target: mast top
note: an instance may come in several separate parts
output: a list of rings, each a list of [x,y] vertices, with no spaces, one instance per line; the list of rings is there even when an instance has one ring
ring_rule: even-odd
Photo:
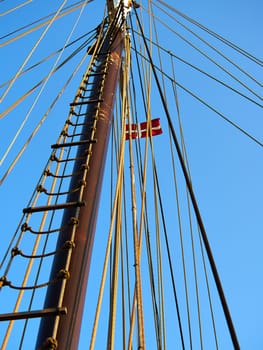
[[[123,14],[125,19],[132,6],[132,0],[118,0],[115,5],[114,0],[107,0],[107,5],[108,15],[111,21],[113,19],[115,11],[115,10],[119,5],[121,1],[123,4]]]

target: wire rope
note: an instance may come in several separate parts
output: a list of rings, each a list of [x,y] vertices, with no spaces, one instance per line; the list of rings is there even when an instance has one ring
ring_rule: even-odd
[[[22,70],[19,76],[17,77],[20,77],[37,67],[43,63],[47,61],[59,53],[64,49],[62,48],[59,49],[46,56],[37,62],[26,69]],[[72,41],[72,42],[65,46],[65,49],[73,45],[80,40],[89,35],[92,33],[94,34],[79,47],[81,47],[87,43],[91,40],[95,38],[95,35],[96,29],[93,30],[87,33],[82,35],[78,38]],[[0,85],[0,89],[1,88],[8,84],[12,79],[9,79]]]
[[[242,133],[250,139],[261,147],[263,146],[263,143],[256,138],[238,125],[232,121],[222,113],[208,103],[183,85],[177,81],[174,83],[179,87],[197,100],[210,109],[224,120]],[[172,81],[173,80],[169,75],[164,72],[162,72],[166,77]],[[156,70],[160,71],[160,68],[158,67],[153,63],[153,67],[154,66]],[[149,59],[145,57],[146,60],[150,60]],[[137,54],[141,55],[140,53]]]
[[[147,68],[144,61],[141,62],[142,70],[139,63],[137,59],[137,67],[140,79],[141,93],[144,103],[143,101],[147,123],[147,129],[150,128],[150,117],[151,113],[150,100],[151,73],[150,68],[151,67]],[[160,314],[158,310],[157,301],[156,290],[154,280],[155,280],[153,270],[153,262],[152,257],[150,239],[148,234],[146,238],[147,245],[148,261],[151,289],[154,314],[154,318],[156,335],[156,340],[159,348],[161,345],[161,333]],[[142,163],[141,156],[141,152],[140,148],[137,157],[140,164]],[[142,79],[141,69],[144,73],[144,79]],[[146,145],[149,142],[146,134]],[[143,49],[143,45],[141,45],[141,50]],[[142,176],[141,182],[144,181]],[[140,168],[139,164],[137,168]],[[135,87],[133,90],[135,91]],[[141,170],[139,173],[143,171]]]
[[[0,13],[0,17],[8,14],[13,12],[18,9],[30,3],[31,2],[33,1],[31,0],[27,0],[20,4],[2,13]]]
[[[146,185],[146,169],[148,154],[148,144],[147,137],[146,135],[145,152],[144,150],[145,158],[143,162],[142,157],[142,153],[141,148],[139,142],[135,142],[136,148],[136,153],[137,165],[139,172],[141,198],[140,230],[139,229],[140,235],[139,243],[140,245],[140,251],[139,255],[141,255],[142,239],[141,231],[143,222],[142,221],[142,216],[144,221],[145,230],[149,232],[148,226],[147,208],[145,187]],[[148,233],[146,236],[146,240],[148,263],[149,274],[152,299],[154,314],[155,331],[156,335],[156,341],[159,347],[161,346],[160,342],[159,325],[159,318],[156,297],[154,280],[153,267],[153,262],[152,258],[150,242]],[[130,94],[134,98],[130,97],[132,111],[131,109],[131,115],[136,116],[134,121],[138,122],[138,114],[136,106],[136,90],[134,84],[134,75],[131,67],[131,81],[132,85],[130,89],[131,90]],[[128,349],[132,349],[132,337],[135,318],[135,306],[136,300],[134,294],[133,300],[132,313],[130,329],[129,338]],[[145,103],[149,98],[144,95],[149,95],[150,91],[146,84],[145,89],[141,86],[141,94]],[[147,108],[145,107],[146,120],[150,119],[149,118],[149,109],[146,113]],[[141,70],[139,68],[140,81],[142,84]],[[145,79],[146,81],[146,72],[144,72]],[[132,102],[134,99],[135,103],[133,105]],[[145,69],[144,65],[141,66]],[[138,64],[138,68],[140,67]],[[140,165],[145,164],[142,166]]]
[[[246,84],[244,83],[233,74],[227,69],[225,68],[215,60],[212,58],[202,50],[200,49],[190,41],[183,36],[172,28],[166,23],[159,18],[156,18],[158,22],[159,22],[190,46],[214,64],[228,75],[233,79],[236,81],[251,93],[261,100],[263,100],[263,97],[261,96]]]
[[[234,88],[225,82],[219,79],[203,70],[199,67],[193,64],[177,55],[176,55],[170,50],[168,50],[155,42],[151,43],[158,48],[159,48],[164,52],[175,58],[179,61],[199,72],[213,80],[217,82],[221,85],[225,87],[239,95],[249,101],[253,103],[259,107],[263,108],[263,105],[256,101],[250,97],[244,94],[240,91]],[[138,31],[134,31],[135,33],[139,35]],[[146,37],[147,41],[150,41],[149,38]]]
[[[72,36],[74,32],[82,14],[84,7],[83,7],[68,36],[65,42],[64,48],[62,50],[59,54],[51,69],[49,73],[44,79],[41,88],[33,102],[21,124],[12,140],[2,158],[1,159],[0,165],[1,165],[9,153],[18,137],[23,129],[26,123],[38,101],[50,78],[55,71],[56,69],[57,64],[59,61],[64,51],[65,47]],[[40,125],[42,124],[37,124]]]
[[[19,75],[22,71],[25,66],[30,59],[40,43],[47,33],[51,26],[54,22],[56,18],[59,14],[63,8],[67,1],[68,0],[64,0],[62,4],[59,7],[57,11],[53,17],[50,21],[48,25],[42,33],[31,50],[22,64],[15,75],[6,89],[0,98],[0,102],[2,102],[12,87],[15,81]]]
[[[64,85],[60,91],[51,104],[46,112],[42,117],[38,123],[35,128],[26,141],[20,149],[16,156],[11,163],[5,173],[0,180],[0,187],[11,172],[18,161],[23,154],[29,144],[36,135],[40,128],[44,122],[48,115],[54,107],[55,105],[61,97],[66,88],[77,72],[80,68],[81,66],[84,62],[88,54],[86,53],[79,64],[76,67],[74,71]]]
[[[193,19],[183,13],[183,12],[179,11],[175,8],[162,0],[156,0],[159,2],[191,23],[203,30],[209,34],[235,50],[244,56],[248,58],[256,63],[261,66],[263,66],[263,61],[256,57],[252,55],[232,42],[221,36],[215,32]]]
[[[216,284],[220,298],[221,303],[226,319],[231,337],[235,350],[239,350],[240,348],[232,320],[225,297],[220,279],[217,270],[210,246],[206,232],[199,209],[197,203],[190,179],[189,178],[187,171],[177,138],[175,132],[173,128],[172,121],[162,93],[160,85],[157,74],[154,67],[147,43],[145,37],[144,40],[145,45],[150,62],[152,66],[155,79],[162,101],[165,112],[167,117],[168,123],[171,129],[175,145],[181,166],[191,199],[194,208],[197,221],[201,231],[202,237],[213,273]],[[134,10],[141,32],[142,30],[136,9]]]
[[[192,335],[191,318],[189,298],[189,289],[187,281],[187,269],[186,265],[185,252],[183,240],[183,234],[181,220],[181,216],[179,200],[178,193],[178,186],[175,174],[175,166],[173,161],[174,184],[176,191],[176,200],[177,214],[179,226],[180,237],[180,241],[182,260],[184,274],[185,296],[187,311],[188,328],[189,336],[189,343],[191,350],[193,345],[192,340],[193,336]],[[156,166],[154,167],[155,181],[158,185],[158,192],[161,210],[163,222],[163,225],[165,225],[165,220],[163,210],[163,205],[161,201],[160,185],[159,185]],[[161,72],[163,72],[162,62],[158,40],[158,32],[155,28],[155,34],[157,43],[159,62]],[[164,74],[161,74],[163,94],[166,101],[167,100],[166,95],[165,78]],[[170,256],[169,249],[167,233],[165,228],[165,236],[166,248],[169,256]],[[180,327],[181,336],[182,346],[184,349],[184,344],[182,332]],[[170,145],[171,147],[171,134],[169,131]],[[170,273],[172,276],[172,268],[170,264]],[[172,158],[173,160],[173,153]],[[181,327],[180,323],[179,326]]]
[[[1,40],[16,33],[33,25],[37,23],[50,17],[56,13],[52,13],[50,14],[32,22],[29,24],[23,26],[13,31],[8,33],[3,36],[0,37],[0,41]],[[86,0],[82,0],[68,6],[66,6],[64,10],[66,10],[84,1],[88,1]]]
[[[82,2],[81,4],[69,10],[57,15],[54,20],[53,18],[42,23],[32,28],[27,31],[20,34],[15,37],[4,42],[0,44],[0,47],[3,47],[10,44],[11,43],[22,38],[27,35],[41,28],[46,25],[48,25],[56,20],[61,18],[69,14],[82,7],[87,5],[88,3],[85,2],[85,3]]]
[[[156,6],[168,16],[174,20],[174,21],[180,25],[190,33],[197,38],[206,45],[213,50],[227,61],[230,63],[241,72],[257,84],[262,87],[263,85],[262,83],[261,83],[249,73],[245,70],[239,65],[229,58],[221,51],[212,45],[207,41],[193,31],[188,27],[181,22],[179,21],[173,16],[166,11],[163,10],[163,9],[153,2],[154,5]]]
[[[172,55],[171,57],[171,61],[173,77],[172,87],[173,87],[174,98],[176,103],[176,107],[179,127],[181,139],[181,145],[185,159],[188,171],[190,177],[190,170],[186,148],[184,137],[183,129],[179,106],[178,95],[175,82],[176,81],[175,70]],[[198,228],[198,234],[202,257],[203,266],[205,275],[207,291],[209,300],[209,304],[212,321],[216,348],[218,350],[218,343],[216,331],[215,320],[213,309],[211,296],[209,283],[208,278],[207,269],[204,256],[204,251],[200,231]],[[189,193],[187,191],[187,200],[189,217],[190,221],[192,221],[191,217]],[[170,143],[171,147],[173,167],[174,177],[175,175],[175,167],[173,151],[171,142]],[[169,133],[169,137],[171,141],[171,133]],[[192,222],[191,225],[191,233],[192,231]]]

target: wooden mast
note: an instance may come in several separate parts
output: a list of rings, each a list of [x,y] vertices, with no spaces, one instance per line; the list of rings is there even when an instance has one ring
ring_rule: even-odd
[[[84,305],[95,231],[103,174],[114,104],[116,90],[118,82],[123,44],[123,35],[119,19],[114,16],[114,6],[112,0],[107,0],[110,22],[115,22],[113,30],[108,31],[105,41],[97,55],[93,73],[94,79],[91,87],[90,98],[86,112],[85,122],[82,130],[83,138],[92,140],[92,151],[85,143],[79,145],[76,159],[83,159],[87,153],[90,158],[88,166],[81,160],[75,162],[73,173],[79,174],[79,169],[84,169],[86,175],[84,179],[78,175],[74,176],[71,181],[70,189],[78,188],[80,181],[83,186],[82,206],[78,208],[71,208],[65,209],[61,225],[69,227],[59,235],[57,249],[65,246],[66,242],[71,245],[70,249],[55,256],[52,267],[50,281],[59,275],[64,275],[58,283],[51,284],[48,288],[45,303],[45,308],[67,307],[67,315],[48,318],[43,318],[40,325],[36,349],[77,349]],[[74,193],[68,195],[67,202],[71,203],[78,200]],[[119,13],[119,18],[124,18],[122,9]],[[73,221],[73,225],[68,225],[69,221]],[[77,224],[75,219],[77,216]]]

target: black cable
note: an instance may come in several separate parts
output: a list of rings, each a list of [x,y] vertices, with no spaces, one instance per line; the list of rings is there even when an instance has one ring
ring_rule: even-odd
[[[146,37],[146,40],[172,57],[185,64],[206,76],[222,85],[232,91],[246,99],[260,107],[263,108],[263,105],[256,101],[250,97],[244,94],[240,91],[234,88],[221,80],[210,74],[198,67],[186,60],[176,55],[170,50],[168,50],[155,42]],[[140,36],[140,35],[141,34],[136,31],[134,32]]]
[[[263,66],[263,61],[256,57],[251,54],[245,50],[241,48],[232,42],[220,35],[193,19],[176,9],[170,5],[161,0],[156,0],[159,2],[170,9],[191,23],[195,25],[209,34],[222,42],[226,45],[230,47],[249,59],[253,61],[255,63],[261,66]]]
[[[174,281],[173,274],[171,266],[170,267],[170,273],[172,280],[174,297],[175,301],[176,312],[178,323],[182,348],[185,349],[183,332],[182,327],[181,317],[180,314],[178,298],[176,289]],[[142,85],[143,87],[142,80],[139,63],[138,56],[138,55],[136,55],[136,60],[138,68],[140,84],[143,92]],[[134,32],[133,23],[131,19],[131,30],[135,47],[136,47],[136,43],[134,35]],[[146,116],[147,115],[147,111],[146,102],[144,95],[145,94],[142,94],[143,98],[143,103]],[[146,237],[146,241],[148,241],[149,237],[147,235]],[[137,49],[136,52],[138,54]],[[137,12],[136,15],[137,17]],[[135,86],[134,89],[135,91]],[[156,168],[155,171],[156,173]],[[149,243],[150,245],[150,240]]]
[[[55,15],[57,13],[55,12],[52,13],[41,18],[33,22],[23,26],[1,37],[0,36],[0,40],[5,39],[5,38],[14,34],[35,24],[36,24],[50,17]],[[67,10],[83,2],[83,3],[87,1],[86,0],[82,0],[75,3],[64,8],[63,13]],[[86,3],[88,3],[94,0],[91,0]]]
[[[260,82],[249,73],[245,70],[243,68],[228,57],[221,51],[211,44],[209,42],[192,30],[187,26],[178,20],[173,16],[166,11],[161,8],[157,5],[155,3],[155,6],[159,8],[162,11],[168,16],[172,18],[175,22],[181,26],[195,37],[214,51],[241,72],[257,84],[262,87],[263,87],[263,84]]]
[[[187,170],[177,137],[175,132],[170,114],[168,109],[154,65],[152,59],[147,43],[143,33],[143,29],[138,16],[136,8],[134,10],[143,39],[144,43],[152,68],[153,73],[159,92],[171,132],[177,152],[186,183],[190,196],[202,237],[207,254],[213,274],[216,285],[229,330],[234,348],[236,350],[240,350],[240,348],[238,340],[227,303],[224,293],[223,289],[217,269],[209,242],[200,212],[194,192],[191,181],[188,174]]]
[[[176,81],[166,73],[163,71],[158,67],[152,63],[154,68],[159,71],[165,76],[173,83],[189,94],[203,104],[210,109],[215,113],[218,115],[228,123],[230,124],[260,146],[263,147],[263,143],[261,142],[238,125],[232,121],[222,113],[217,110],[212,106],[195,94],[193,92],[177,81]],[[151,63],[150,59],[148,59],[140,53],[137,54],[141,55],[146,60]]]

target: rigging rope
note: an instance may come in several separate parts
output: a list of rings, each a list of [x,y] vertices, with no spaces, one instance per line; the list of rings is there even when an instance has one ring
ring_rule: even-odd
[[[177,81],[173,82],[179,87],[197,100],[210,109],[228,123],[241,132],[246,136],[256,143],[261,147],[263,146],[263,143],[260,141],[255,137],[242,128],[237,124],[232,121],[222,113],[220,112],[215,108],[209,104],[204,100],[183,85]],[[169,75],[164,72],[160,72],[164,75],[170,80],[173,81],[173,78]],[[161,71],[159,67],[157,67],[153,62],[153,65],[156,70]],[[149,58],[144,57],[144,58],[150,62]],[[137,54],[141,55],[141,52]]]
[[[0,44],[0,47],[3,47],[17,40],[22,38],[27,35],[41,28],[46,25],[48,25],[52,22],[53,23],[54,21],[63,17],[86,5],[93,0],[91,0],[87,2],[87,0],[83,0],[80,5],[74,7],[70,6],[66,7],[67,8],[71,8],[66,12],[64,8],[64,10],[65,11],[60,14],[56,15],[54,20],[53,18],[42,23],[20,34],[13,38],[8,40],[3,43]],[[1,39],[13,34],[14,33],[21,30],[22,29],[24,29],[24,27],[20,28],[18,30],[8,34],[0,38],[1,41]],[[33,24],[28,24],[30,25],[24,26],[26,27],[31,25]],[[50,17],[52,15],[50,15],[46,17]],[[42,20],[41,18],[39,21]]]
[[[179,108],[178,95],[176,88],[176,84],[174,82],[176,81],[175,74],[175,69],[173,60],[171,55],[171,59],[173,78],[173,84],[172,82],[173,88],[174,98],[176,103],[176,107],[178,119],[181,141],[181,147],[183,151],[183,155],[184,155],[189,175],[191,178],[190,170],[184,137],[181,116]],[[199,244],[200,244],[202,256],[202,261],[205,275],[206,285],[209,301],[210,311],[212,320],[216,349],[218,350],[218,344],[216,331],[214,313],[212,303],[209,283],[208,278],[206,265],[204,256],[204,252],[200,230],[198,229]],[[172,140],[171,133],[169,133],[171,151],[172,153],[172,158],[174,178],[176,179],[174,156],[172,146]],[[189,193],[186,191],[190,226],[192,231],[192,224]],[[177,200],[178,198],[178,187],[176,184],[176,194]],[[177,208],[179,208],[179,199],[177,201]],[[179,219],[180,221],[180,214]]]
[[[171,330],[177,343],[180,338],[182,349],[188,347],[192,349],[198,343],[202,349],[206,341],[201,316],[203,309],[203,296],[199,289],[201,284],[196,278],[199,271],[198,258],[202,260],[209,303],[216,346],[218,350],[216,330],[204,250],[208,248],[208,256],[211,260],[206,234],[203,229],[193,191],[181,122],[178,102],[177,87],[184,89],[176,80],[174,69],[174,54],[167,52],[171,60],[172,74],[168,75],[164,73],[164,67],[161,61],[161,48],[158,42],[158,29],[154,27],[157,44],[152,41],[152,25],[156,24],[150,4],[148,12],[153,21],[149,23],[150,39],[140,34],[138,46],[134,45],[137,68],[131,67],[129,72],[123,73],[120,106],[120,111],[116,108],[112,140],[112,152],[111,179],[111,218],[97,303],[90,343],[90,349],[94,349],[99,319],[103,304],[102,300],[106,283],[109,283],[109,294],[105,297],[110,303],[110,322],[108,319],[108,347],[115,348],[122,335],[122,347],[130,349],[137,347],[145,347],[142,329],[145,325],[145,335],[150,330],[150,341],[155,341],[157,349],[169,348],[168,330]],[[83,122],[85,105],[84,101],[86,90],[82,80],[66,122],[52,154],[39,181],[36,189],[50,188],[46,192],[48,198],[36,190],[27,207],[35,208],[44,201],[52,205],[60,204],[59,194],[65,193],[66,182],[77,173],[72,170],[72,163],[77,158],[72,147],[66,148],[81,137],[79,129]],[[60,251],[48,248],[53,233],[63,231],[65,226],[57,224],[56,210],[52,210],[50,215],[46,212],[43,216],[29,212],[21,221],[20,235],[16,232],[12,241],[16,240],[15,248],[9,250],[11,256],[5,272],[11,274],[9,270],[17,256],[32,260],[37,259],[37,272],[33,275],[34,283],[27,281],[19,287],[14,283],[8,285],[22,292],[32,289],[28,310],[33,307],[38,287],[43,286],[40,277],[45,258]],[[170,104],[170,93],[172,88],[177,112],[180,146],[175,134],[175,124],[167,112],[168,129],[170,140],[170,154],[165,152],[166,142],[161,139],[162,148],[154,148],[151,130],[151,116],[162,110],[153,94],[155,87],[152,81],[154,75],[166,113]],[[130,152],[130,186],[125,179],[125,127],[128,118],[129,124],[145,118],[147,122],[147,131],[145,140],[136,139],[127,141]],[[194,220],[188,190],[184,196],[187,200],[187,209],[180,204],[179,181],[174,155],[176,149],[181,163],[195,211],[197,226]],[[172,191],[168,193],[169,208],[165,208],[166,197],[160,182],[161,172],[166,172],[165,181],[171,181],[168,167],[158,174],[158,159],[170,157],[173,175]],[[37,235],[42,244],[35,248],[39,253],[34,253],[34,246],[31,254],[25,254],[21,248],[22,240],[28,236],[35,239],[31,234]],[[64,86],[18,154],[13,166],[24,151],[24,146],[28,144],[64,90]],[[153,44],[158,48],[159,67],[152,62]],[[171,244],[175,237],[181,242],[181,253],[173,250]],[[134,244],[130,235],[131,224],[126,217],[129,208],[132,213]],[[182,261],[183,281],[178,283],[178,257]],[[167,219],[170,210],[174,219],[177,210],[177,222],[170,228]],[[189,221],[187,232],[190,243],[188,247],[183,229],[183,220]],[[130,47],[127,43],[126,58],[123,62],[123,67],[130,64]],[[88,171],[91,147],[89,147],[84,161],[85,171]],[[100,40],[90,50],[94,62]],[[65,279],[59,302],[61,307],[66,283]],[[21,350],[28,321],[26,320],[20,345]],[[30,228],[29,220],[35,228],[34,221],[39,222],[39,230]],[[130,251],[134,253],[135,266],[131,267]],[[152,309],[144,321],[144,312],[151,304]],[[231,333],[235,349],[239,349],[235,336]],[[175,190],[176,208],[170,203]],[[148,30],[137,19],[142,33]],[[196,238],[201,249],[201,259],[197,252]],[[71,251],[69,252],[65,269],[69,267]],[[157,71],[161,72],[162,84],[158,82]],[[115,336],[118,325],[122,325],[122,330],[118,330],[120,337]],[[117,305],[119,288],[121,289],[120,305]],[[197,307],[192,308],[193,299],[198,299]],[[135,42],[133,23],[131,23],[131,34]],[[173,322],[164,322],[173,313]],[[134,331],[136,321],[141,318],[139,327]],[[80,201],[83,189],[81,185],[78,192]],[[135,179],[139,178],[139,186],[135,189]],[[113,38],[117,33],[108,27]],[[192,255],[188,261],[187,246]],[[85,61],[86,53],[76,69]],[[74,218],[74,225],[78,225],[78,216]],[[74,240],[75,226],[70,237]],[[144,311],[140,298],[143,293]],[[183,299],[183,303],[179,306],[178,297]],[[74,300],[74,308],[78,305],[79,300]],[[169,80],[167,90],[165,86],[165,79]],[[149,181],[148,171],[152,171],[152,176]],[[220,295],[224,309],[224,296]],[[139,79],[134,79],[138,69]],[[233,332],[227,313],[226,318]],[[145,148],[143,153],[141,146],[145,142]],[[127,194],[127,186],[131,191],[131,195]],[[89,64],[88,71],[95,67]],[[162,121],[167,133],[167,125]],[[184,294],[179,289],[181,283]],[[173,291],[171,301],[169,291]],[[138,288],[137,281],[143,284]],[[195,333],[195,324],[199,335]],[[149,48],[145,43],[150,41]],[[153,199],[149,191],[153,191]],[[145,343],[149,343],[146,335]],[[144,275],[140,277],[141,269]],[[123,309],[120,313],[118,306]],[[96,122],[92,127],[96,129]],[[60,317],[56,317],[57,324]],[[56,330],[52,336],[56,337]],[[190,338],[189,343],[184,340]],[[118,316],[122,319],[119,323]],[[154,102],[154,108],[150,105]],[[109,271],[108,280],[106,275]],[[151,160],[149,154],[150,146]]]
[[[67,48],[73,45],[80,40],[89,35],[92,33],[93,33],[90,38],[85,41],[79,48],[87,44],[90,40],[95,39],[95,36],[97,29],[94,29],[82,35],[68,44],[52,53],[47,56],[43,58],[39,61],[32,65],[26,69],[22,70],[19,76],[18,77],[22,76],[27,73],[33,69],[37,67],[62,51],[62,50]],[[0,89],[1,88],[8,84],[12,79],[9,79],[0,85]]]
[[[210,246],[206,232],[193,190],[191,182],[189,178],[182,154],[180,148],[173,126],[169,111],[166,105],[164,97],[162,93],[160,85],[156,71],[154,67],[148,46],[145,38],[142,31],[142,27],[136,9],[134,9],[135,14],[139,25],[150,62],[153,69],[153,73],[156,81],[165,112],[172,134],[178,156],[188,189],[195,212],[196,218],[201,231],[202,237],[213,273],[216,284],[225,316],[229,329],[233,344],[236,350],[239,350],[240,348],[234,327],[232,320],[225,297],[219,276],[217,270]]]
[[[66,39],[64,46],[60,52],[52,67],[47,76],[43,79],[37,84],[27,93],[21,98],[17,101],[13,107],[13,108],[25,98],[34,91],[36,87],[43,83],[39,92],[38,93],[21,124],[14,136],[12,140],[0,161],[0,165],[2,164],[11,150],[15,142],[19,136],[25,125],[33,110],[36,105],[50,78],[66,61],[62,62],[64,63],[58,67],[57,68],[57,63],[58,63],[64,51],[66,46],[70,40],[75,30],[83,12],[84,8],[83,6],[69,34]],[[38,126],[42,124],[43,123],[39,124],[38,125]]]
[[[179,21],[173,16],[153,2],[154,5],[156,6],[168,16],[173,19],[173,20],[184,28],[194,36],[204,43],[227,61],[230,63],[241,72],[257,84],[262,87],[263,85],[263,84],[256,79],[249,73],[245,70],[239,65],[229,58],[218,49],[193,31],[188,27],[181,22]]]
[[[61,4],[51,20],[50,21],[46,28],[42,33],[39,38],[22,64],[15,75],[15,77],[13,78],[8,86],[0,98],[0,102],[2,102],[12,87],[15,81],[19,75],[22,71],[25,66],[32,56],[38,46],[47,33],[51,26],[54,22],[66,3],[67,1],[68,0],[64,0],[62,4]]]
[[[194,45],[194,44],[172,28],[165,22],[160,19],[161,18],[156,18],[156,20],[162,24],[173,33],[181,39],[198,52],[223,71],[245,88],[251,93],[261,100],[263,100],[263,97],[261,96],[255,91],[246,84],[244,83],[233,74],[227,69],[225,68],[215,60],[208,55],[202,50],[197,47],[199,46]]]
[[[211,35],[238,52],[256,63],[261,66],[263,66],[263,61],[256,57],[252,55],[232,42],[221,36],[215,32],[196,21],[191,18],[164,1],[162,0],[156,0],[159,2],[188,21],[193,24],[200,28]]]
[[[32,22],[29,24],[23,26],[13,31],[8,33],[3,36],[0,37],[0,41],[1,40],[16,33],[33,25],[54,15],[56,13],[52,13],[50,14]],[[65,7],[64,10],[64,11],[73,7],[80,3],[84,2],[82,1],[88,1],[86,0],[82,0],[70,5]]]
[[[32,3],[32,0],[28,0],[24,2],[6,11],[2,13],[0,13],[0,17],[8,14],[15,11],[16,10],[30,3],[31,1]]]
[[[172,51],[165,48],[153,41],[150,42],[159,49],[168,54],[172,57],[177,59],[179,61],[199,72],[213,80],[244,98],[249,101],[262,108],[263,108],[263,105],[258,102],[250,97],[244,94],[240,91],[231,86],[225,82],[206,72],[206,71],[195,65],[175,54]],[[140,35],[136,30],[133,31],[137,34]],[[146,41],[150,41],[150,39],[146,37]]]

